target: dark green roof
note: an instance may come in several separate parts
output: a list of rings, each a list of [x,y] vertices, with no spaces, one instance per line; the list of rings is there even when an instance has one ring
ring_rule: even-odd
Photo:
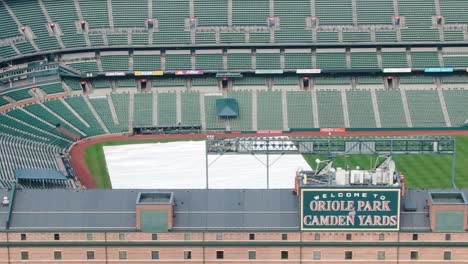
[[[19,169],[15,171],[15,175],[18,180],[67,180],[67,177],[60,172],[55,170],[35,169]]]

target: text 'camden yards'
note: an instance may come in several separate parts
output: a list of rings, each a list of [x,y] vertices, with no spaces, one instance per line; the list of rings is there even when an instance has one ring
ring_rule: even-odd
[[[399,230],[400,189],[303,189],[301,197],[302,199],[301,224],[302,230],[387,230]]]

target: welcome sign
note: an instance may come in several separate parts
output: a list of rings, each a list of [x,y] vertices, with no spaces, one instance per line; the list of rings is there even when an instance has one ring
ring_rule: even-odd
[[[395,231],[399,230],[400,199],[400,189],[302,189],[301,196],[301,229],[305,231],[355,230],[364,231]]]

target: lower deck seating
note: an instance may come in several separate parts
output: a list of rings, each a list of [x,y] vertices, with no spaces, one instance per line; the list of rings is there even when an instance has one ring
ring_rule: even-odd
[[[319,124],[321,128],[340,128],[345,127],[344,120],[344,116],[342,103],[341,92],[339,91],[317,91],[318,114],[319,120]]]
[[[283,125],[282,102],[282,95],[280,91],[257,91],[257,120],[258,130],[283,130]]]
[[[287,94],[287,107],[288,125],[289,129],[314,128],[314,124],[313,120],[314,116],[312,105],[312,100],[311,93],[307,91],[288,91]]]
[[[413,127],[441,127],[445,126],[445,123],[439,98],[437,91],[429,90],[416,90],[412,91],[406,91],[407,99],[413,125]]]
[[[134,94],[134,116],[133,125],[134,127],[143,126],[152,126],[153,124],[153,94],[151,93],[138,93]]]
[[[350,122],[350,127],[357,128],[371,128],[376,127],[375,117],[372,103],[372,99],[370,91],[346,91],[348,110]]]

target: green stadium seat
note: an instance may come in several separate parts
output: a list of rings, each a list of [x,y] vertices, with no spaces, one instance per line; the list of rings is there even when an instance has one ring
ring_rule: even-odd
[[[205,115],[206,129],[209,130],[224,130],[225,128],[224,121],[217,116],[216,107],[216,100],[219,99],[223,98],[222,96],[214,95],[208,95],[210,96],[205,95],[204,98]]]
[[[317,68],[322,69],[330,70],[343,69],[347,69],[346,54],[345,52],[335,52],[323,50],[317,50],[316,57]]]
[[[195,56],[195,62],[196,60],[195,68],[198,70],[205,70],[218,71],[223,69],[223,55],[221,50],[218,51],[220,52],[214,51],[197,51],[196,55]]]
[[[322,0],[315,0],[316,15],[320,21],[320,25],[353,25],[353,15],[352,0],[338,0],[334,1]]]
[[[252,122],[252,93],[249,91],[230,91],[227,95],[228,98],[236,99],[239,107],[239,117],[230,119],[231,131],[253,131]]]
[[[142,0],[134,0],[130,3],[126,0],[112,0],[113,21],[115,27],[146,27],[147,12],[148,6],[148,1]]]
[[[372,102],[371,91],[364,91],[350,90],[346,92],[348,110],[350,123],[350,127],[357,128],[372,128],[376,127],[375,117]]]
[[[317,91],[317,99],[318,109],[319,115],[318,113],[319,124],[321,128],[341,128],[345,127],[341,93],[340,91]]]
[[[170,54],[166,53],[166,60],[165,69],[168,70],[188,70],[192,69],[191,59],[191,55],[189,54]]]
[[[305,0],[274,0],[275,13],[275,17],[278,17],[280,21],[280,29],[275,32],[275,42],[278,43],[307,43],[312,42],[312,31],[307,29],[306,28],[306,19],[310,17],[310,7],[311,1]]]
[[[446,125],[444,119],[440,102],[438,92],[433,90],[410,90],[406,91],[407,99],[413,125],[413,127],[445,127]]]
[[[407,125],[401,96],[400,91],[396,90],[377,90],[376,94],[382,128],[407,127]]]
[[[255,25],[266,26],[267,22],[267,18],[269,17],[269,2],[264,0],[252,0],[248,1],[232,1],[232,24],[235,26],[253,26]]]
[[[307,129],[314,128],[314,123],[313,119],[314,115],[312,106],[312,102],[311,93],[307,91],[287,91],[287,106],[288,126],[290,130],[295,129]]]
[[[243,53],[239,53],[235,51],[231,50],[228,50],[227,57],[228,69],[231,70],[252,70],[252,55],[250,52],[244,51]]]
[[[468,108],[466,107],[466,103],[468,99],[468,91],[464,90],[444,90],[443,93],[447,109],[452,126],[455,127],[465,125],[468,119]]]
[[[105,28],[109,27],[107,2],[101,2],[93,0],[78,0],[81,10],[83,17],[87,21],[89,28],[100,28],[104,27]]]
[[[129,124],[129,102],[130,98],[129,94],[123,93],[111,93],[111,97],[117,117],[122,131],[128,130]]]
[[[377,59],[377,54],[374,50],[374,52],[366,51],[368,52],[358,52],[351,50],[351,68],[356,69],[374,69],[379,68],[379,67]]]
[[[158,119],[158,124],[161,125],[177,125],[177,120],[176,97],[176,93],[172,92],[167,92],[165,93],[158,93],[157,99],[158,99],[157,107]]]
[[[104,72],[119,71],[129,72],[129,59],[128,55],[107,55],[105,56],[101,56],[101,61]]]
[[[258,130],[283,130],[282,100],[282,95],[280,91],[257,91],[257,122]]]
[[[197,92],[189,91],[191,92],[182,92],[181,95],[181,123],[184,125],[201,125],[200,99],[200,94]]]
[[[151,93],[137,93],[135,94],[134,95],[134,116],[133,125],[134,127],[149,126],[153,126],[153,94]]]
[[[286,50],[284,55],[285,63],[285,69],[309,69],[313,68],[312,65],[312,57],[310,51],[309,52],[303,51],[305,52],[293,52],[293,50],[287,51],[289,50]]]
[[[118,133],[128,131],[128,125],[123,127],[118,124],[115,123],[113,119],[111,111],[107,98],[101,98],[103,97],[99,98],[91,98],[89,99],[92,105],[100,117],[104,124],[111,133]]]
[[[228,1],[226,0],[213,1],[207,0],[194,0],[194,8],[195,16],[198,20],[198,26],[228,26]]]
[[[278,49],[278,51],[272,50],[267,52],[265,51],[257,50],[256,57],[256,69],[281,69],[280,60],[280,54]]]
[[[358,25],[388,24],[393,24],[392,19],[394,15],[395,17],[393,3],[394,2],[388,1],[362,0],[356,0],[356,4],[357,18]]]
[[[133,64],[134,71],[151,71],[158,70],[162,69],[161,64],[161,58],[159,54],[155,54],[153,55],[147,54],[149,55],[135,55],[133,56],[134,62],[134,66]]]

